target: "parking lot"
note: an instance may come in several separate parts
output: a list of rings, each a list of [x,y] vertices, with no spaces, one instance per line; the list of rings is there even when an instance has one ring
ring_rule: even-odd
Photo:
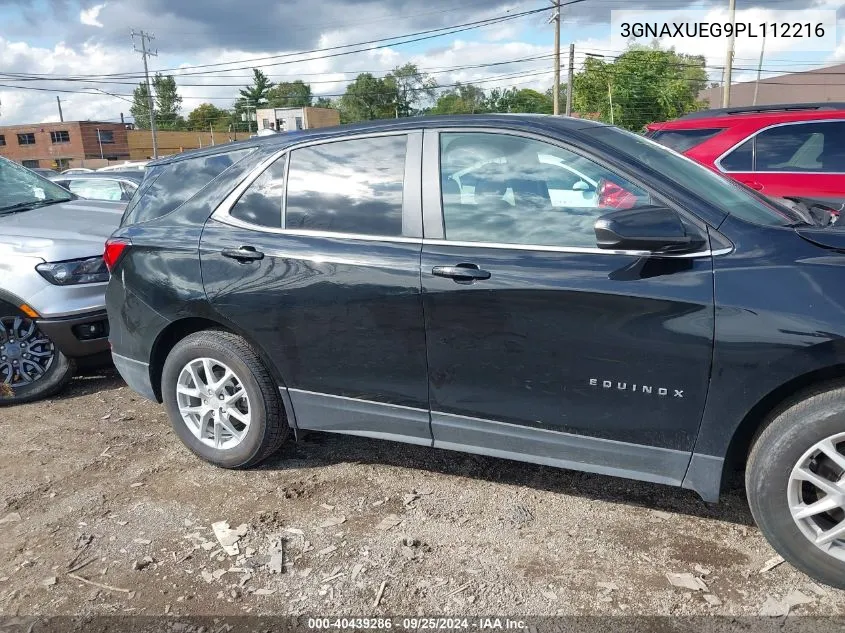
[[[332,614],[340,615],[413,614],[561,614],[672,615],[845,614],[845,593],[819,586],[785,563],[781,565],[752,522],[738,483],[717,506],[706,505],[692,491],[362,438],[315,434],[286,447],[259,470],[223,471],[198,460],[174,439],[162,407],[138,398],[112,370],[75,379],[65,392],[54,400],[2,409],[0,424],[4,440],[0,446],[0,612],[6,615],[99,614],[141,615]]]

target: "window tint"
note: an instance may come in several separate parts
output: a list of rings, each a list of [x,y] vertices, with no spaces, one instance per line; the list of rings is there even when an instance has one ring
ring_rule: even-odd
[[[236,151],[188,159],[149,168],[145,172],[144,179],[127,207],[122,225],[148,221],[166,215],[180,206],[231,165],[244,157],[250,150]]]
[[[743,143],[723,158],[721,159],[720,163],[722,170],[729,172],[749,172],[753,171],[753,167],[754,139],[752,138]]]
[[[69,190],[73,193],[83,198],[98,200],[120,201],[122,198],[122,191],[119,182],[110,180],[100,179],[74,179],[69,182]]]
[[[681,153],[698,145],[720,133],[725,128],[718,128],[714,129],[667,130],[659,130],[647,135],[649,138],[669,148]]]
[[[756,137],[756,162],[754,171],[803,172],[834,172],[845,173],[845,122],[835,122],[806,123],[780,126],[760,132]]]
[[[594,223],[597,218],[610,210],[634,208],[651,204],[649,193],[592,161],[567,150],[534,140],[505,135],[481,133],[443,133],[441,137],[441,180],[445,235],[447,240],[514,244],[595,247]]]
[[[402,236],[402,210],[406,135],[349,140],[312,146],[293,151],[290,159],[285,216],[285,228],[315,230],[385,236]]]
[[[268,227],[281,228],[281,220],[282,198],[284,189],[285,162],[287,157],[282,156],[267,168],[245,191],[230,211],[231,216],[248,223]]]
[[[716,173],[690,159],[667,150],[649,139],[611,126],[595,126],[582,131],[607,147],[609,151],[615,151],[673,181],[676,185],[689,191],[714,207],[749,222],[767,225],[784,225],[800,220],[800,216],[780,207],[776,208],[746,188],[727,177]]]

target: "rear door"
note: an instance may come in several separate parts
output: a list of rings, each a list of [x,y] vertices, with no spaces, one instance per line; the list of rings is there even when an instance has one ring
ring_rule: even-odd
[[[419,264],[422,241],[420,191],[421,132],[404,132],[343,139],[300,146],[271,157],[231,194],[206,224],[200,244],[204,287],[213,308],[265,352],[287,386],[298,427],[392,438],[430,445],[425,339],[421,304]]]
[[[805,197],[840,202],[845,202],[845,120],[809,121],[781,124],[765,128],[729,152],[718,161],[717,165],[730,176],[767,195],[778,197]]]
[[[606,211],[660,203],[642,187],[573,147],[568,149],[553,141],[496,131],[425,132],[424,201],[425,238],[421,265],[434,445],[539,462],[679,484],[685,472],[704,405],[710,371],[714,321],[712,265],[709,250],[683,257],[651,257],[639,252],[596,249],[593,222]],[[703,229],[690,223],[690,232]]]

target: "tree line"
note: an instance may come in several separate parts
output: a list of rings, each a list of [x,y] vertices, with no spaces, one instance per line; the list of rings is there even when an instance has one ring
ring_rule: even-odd
[[[257,108],[310,106],[338,109],[341,123],[429,114],[529,113],[550,114],[554,111],[552,89],[542,92],[528,88],[494,88],[487,90],[477,85],[458,82],[448,86],[439,86],[433,77],[410,62],[394,69],[382,78],[363,72],[349,83],[343,95],[332,99],[313,95],[311,85],[301,80],[274,83],[259,69],[253,69],[252,83],[241,89],[230,108],[220,108],[210,103],[203,103],[184,116],[175,77],[156,73],[153,80],[156,126],[163,130],[246,131],[251,123],[248,119]],[[691,56],[653,47],[633,46],[615,59],[587,57],[581,70],[573,77],[572,110],[580,116],[613,123],[639,132],[646,123],[666,120],[706,107],[697,96],[708,85],[704,56]],[[138,128],[149,129],[148,86],[142,82],[134,91],[131,113]],[[560,103],[565,104],[567,86],[561,86]]]

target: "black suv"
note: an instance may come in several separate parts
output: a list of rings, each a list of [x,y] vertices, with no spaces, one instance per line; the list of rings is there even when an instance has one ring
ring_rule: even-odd
[[[557,117],[485,116],[412,119],[270,136],[179,155],[152,163],[104,254],[112,274],[107,297],[115,364],[133,389],[166,405],[175,433],[198,456],[228,469],[256,465],[286,441],[292,429],[310,429],[382,438],[682,486],[714,502],[730,465],[745,465],[747,493],[756,522],[775,548],[790,562],[826,584],[845,587],[845,230],[779,206],[647,139],[601,124]]]

